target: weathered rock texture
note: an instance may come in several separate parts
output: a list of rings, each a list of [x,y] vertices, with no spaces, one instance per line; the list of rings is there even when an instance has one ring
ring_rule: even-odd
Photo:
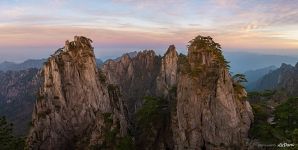
[[[141,52],[134,58],[125,55],[118,61],[110,61],[104,66],[103,70],[107,76],[113,83],[119,86],[124,96],[124,101],[128,103],[128,108],[134,110],[130,121],[134,126],[138,126],[133,120],[135,119],[133,115],[138,109],[142,109],[144,96],[162,97],[167,102],[162,104],[167,106],[157,111],[168,111],[170,115],[169,117],[160,118],[153,123],[150,131],[153,134],[145,134],[137,130],[135,134],[136,140],[137,148],[141,148],[142,145],[147,149],[235,149],[244,148],[250,126],[253,119],[253,115],[249,104],[244,98],[246,94],[245,90],[240,87],[235,85],[229,73],[227,63],[221,54],[220,45],[212,41],[211,37],[199,37],[191,41],[187,56],[177,54],[175,47],[171,45],[165,55],[160,59],[151,59],[156,57],[153,52],[148,53],[148,51]]]
[[[104,114],[110,113],[117,114],[112,111],[117,108],[113,107],[113,102],[118,103],[119,100],[117,96],[110,93],[106,85],[99,80],[99,74],[96,66],[93,48],[91,45],[91,40],[84,37],[76,36],[73,42],[66,41],[65,47],[59,50],[49,58],[43,68],[43,84],[39,91],[39,95],[37,99],[33,114],[32,124],[33,126],[28,139],[29,148],[36,149],[79,149],[102,142],[104,132],[95,130],[104,126]]]
[[[115,61],[111,60],[105,63],[103,67],[103,71],[107,79],[110,83],[118,85],[121,89],[121,93],[123,96],[123,98],[128,106],[130,116],[135,113],[136,110],[142,106],[144,96],[149,95],[153,96],[156,92],[156,79],[160,69],[161,58],[155,54],[154,50],[146,50],[142,52],[139,52],[134,58],[126,54],[122,56],[122,57]]]
[[[157,80],[157,95],[161,95],[164,96],[169,94],[168,92],[174,87],[176,87],[177,81],[177,72],[178,66],[177,68],[178,58],[178,54],[176,50],[174,45],[170,45],[161,62],[161,68],[158,76],[156,80]]]
[[[210,37],[202,37],[198,36],[191,42],[188,51],[188,56],[182,57],[180,58],[178,78],[177,81],[177,122],[175,122],[178,128],[174,131],[176,147],[178,149],[240,149],[244,147],[247,136],[253,117],[249,103],[242,98],[246,94],[243,89],[237,90],[234,88],[233,83],[220,50],[220,46],[216,43],[214,43]]]
[[[151,50],[146,50],[131,56],[126,54],[116,60],[107,61],[101,69],[96,70],[93,49],[88,38],[81,37],[75,37],[75,41],[66,43],[65,47],[52,56],[44,67],[44,84],[39,91],[40,95],[37,101],[33,115],[33,126],[28,143],[32,148],[51,149],[64,149],[103,148],[114,149],[116,144],[123,143],[115,140],[125,136],[126,145],[130,141],[139,149],[244,149],[247,136],[253,117],[249,103],[244,99],[246,92],[237,82],[233,81],[228,70],[228,65],[221,53],[220,46],[209,37],[198,36],[190,42],[187,56],[182,54],[178,55],[174,45],[171,45],[163,57],[158,56]],[[134,140],[128,140],[130,136]]]

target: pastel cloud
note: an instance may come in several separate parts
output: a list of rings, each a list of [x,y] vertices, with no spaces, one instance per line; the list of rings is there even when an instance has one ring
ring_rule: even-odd
[[[83,35],[91,37],[95,42],[96,46],[106,49],[127,49],[131,48],[138,49],[150,48],[165,49],[166,45],[173,44],[180,45],[181,48],[185,48],[186,43],[197,34],[210,35],[222,44],[225,50],[234,50],[239,49],[243,50],[258,51],[262,50],[263,53],[276,53],[278,49],[285,49],[287,53],[297,54],[298,44],[298,9],[298,2],[289,0],[258,1],[256,0],[247,1],[233,0],[190,1],[180,0],[166,0],[162,1],[158,0],[115,0],[111,1],[105,0],[100,1],[92,0],[88,1],[72,0],[42,0],[37,2],[33,0],[23,1],[12,1],[4,0],[0,2],[0,55],[8,53],[7,49],[14,49],[29,48],[33,46],[49,50],[62,45],[64,40],[72,38],[75,35]],[[117,52],[110,53],[106,50],[97,53],[104,55],[112,55]],[[45,54],[40,53],[41,57],[46,57]],[[17,52],[12,51],[11,55]]]

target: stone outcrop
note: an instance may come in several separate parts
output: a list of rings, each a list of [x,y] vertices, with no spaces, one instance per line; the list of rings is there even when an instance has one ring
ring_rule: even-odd
[[[108,60],[100,70],[96,68],[91,40],[83,37],[75,37],[74,41],[66,42],[66,46],[55,53],[48,61],[43,69],[44,83],[40,90],[33,115],[33,125],[28,142],[31,148],[52,149],[64,149],[103,148],[114,149],[116,144],[123,143],[116,140],[122,137],[132,137],[132,143],[139,149],[245,149],[248,133],[253,117],[250,105],[245,99],[246,91],[234,81],[229,72],[227,63],[222,55],[220,45],[216,43],[209,37],[198,36],[190,42],[188,49],[188,55],[178,54],[174,45],[170,46],[163,57],[157,56],[153,50],[146,50],[133,55],[126,54],[116,60]]]
[[[249,104],[244,98],[246,94],[245,90],[235,86],[231,76],[229,72],[227,63],[221,54],[220,45],[212,41],[211,37],[198,37],[190,42],[187,56],[177,54],[175,47],[171,45],[165,54],[161,59],[156,61],[155,65],[160,64],[160,67],[154,67],[148,68],[148,59],[140,60],[140,58],[131,58],[125,54],[119,61],[111,61],[106,64],[103,69],[108,78],[115,84],[119,85],[124,95],[129,95],[129,98],[124,96],[124,101],[129,103],[133,102],[133,105],[129,104],[127,108],[134,109],[133,114],[143,105],[142,97],[146,96],[163,97],[167,102],[167,109],[170,113],[170,117],[160,121],[164,122],[163,125],[154,124],[151,130],[154,134],[146,143],[140,139],[148,138],[147,134],[138,137],[136,141],[140,140],[142,144],[147,144],[147,149],[203,149],[205,148],[210,149],[243,148],[246,143],[249,128],[253,119],[253,115]],[[163,136],[168,136],[166,141],[152,143],[153,141],[166,139]],[[156,72],[158,73],[148,77],[147,73],[151,73]],[[135,67],[136,64],[142,64],[140,68]],[[152,56],[155,54],[147,54],[147,57]],[[141,74],[143,78],[137,78]],[[145,65],[140,62],[147,62]],[[148,82],[152,85],[148,87]],[[142,92],[138,93],[140,88]],[[161,128],[165,126],[169,128]],[[136,79],[140,82],[135,82]]]
[[[220,50],[220,46],[209,37],[197,37],[192,42],[191,40],[188,50],[188,56],[180,57],[179,66],[179,70],[177,81],[177,120],[176,124],[177,128],[174,132],[175,141],[177,149],[240,149],[244,147],[245,143],[253,116],[249,103],[242,98],[246,93],[242,88],[238,93],[233,86],[233,82],[226,65]]]
[[[113,91],[109,91],[106,84],[100,82],[99,77],[99,73],[97,69],[93,49],[90,39],[84,37],[76,36],[72,42],[67,41],[65,47],[58,50],[55,54],[51,56],[45,64],[42,70],[43,78],[43,85],[41,86],[34,110],[33,114],[32,123],[33,127],[30,133],[27,144],[28,143],[30,149],[80,149],[89,145],[98,144],[94,141],[102,142],[104,134],[102,131],[96,132],[95,128],[97,129],[104,125],[105,120],[103,116],[108,113],[113,114],[113,123],[116,122],[114,112],[115,107],[112,108],[112,104],[120,102],[116,95],[113,95]],[[124,108],[119,108],[120,112]],[[121,134],[125,134],[124,130]],[[112,98],[111,96],[116,96]]]
[[[170,45],[167,51],[162,59],[161,63],[161,67],[160,72],[156,80],[157,82],[157,95],[159,95],[164,96],[169,94],[168,92],[172,89],[170,88],[175,88],[177,83],[177,72],[178,54],[174,45]]]
[[[137,109],[141,107],[143,102],[143,97],[149,95],[153,96],[156,92],[156,78],[159,72],[160,68],[161,58],[155,54],[154,50],[145,50],[140,52],[133,57],[125,53],[120,59],[119,57],[116,61],[112,60],[106,62],[102,69],[108,81],[113,84],[120,86],[122,96],[128,107],[130,116],[135,113]]]

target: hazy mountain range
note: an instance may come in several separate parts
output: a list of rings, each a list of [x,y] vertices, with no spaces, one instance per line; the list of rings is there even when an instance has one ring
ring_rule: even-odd
[[[243,73],[245,75],[248,82],[246,83],[245,84],[246,89],[249,91],[253,89],[257,81],[265,75],[278,68],[275,66],[270,66],[268,67],[262,68],[254,70],[250,70]]]
[[[291,64],[291,65],[295,65],[298,60],[298,57],[294,56],[271,55],[263,54],[248,53],[236,52],[225,52],[224,55],[227,60],[230,61],[230,65],[231,67],[230,71],[234,73],[243,73],[250,70],[255,70],[271,66],[281,66],[282,63]]]
[[[231,69],[229,70],[233,73],[240,73],[251,74],[248,72],[255,70],[262,69],[258,71],[263,75],[264,71],[260,71],[265,68],[266,71],[266,69],[273,70],[272,66],[276,66],[277,67],[284,63],[288,64],[295,65],[298,60],[298,57],[292,56],[274,55],[258,54],[254,53],[232,52],[225,52],[224,55],[226,59],[230,62]],[[0,64],[0,71],[15,70],[21,70],[31,68],[41,68],[42,64],[47,60],[45,59],[29,59],[21,63],[9,62],[6,61],[1,63]],[[105,61],[102,60],[98,58],[97,57],[96,62],[98,66],[102,65]],[[128,53],[126,53],[132,57],[133,57],[137,55],[136,51]],[[250,82],[256,79],[253,78],[249,77],[250,78]],[[114,60],[118,61],[121,57],[119,57],[115,59]]]

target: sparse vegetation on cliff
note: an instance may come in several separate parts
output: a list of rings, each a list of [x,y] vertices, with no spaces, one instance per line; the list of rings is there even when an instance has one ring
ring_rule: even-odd
[[[188,48],[191,54],[198,55],[196,54],[200,52],[198,51],[208,52],[215,56],[215,61],[220,65],[228,68],[231,67],[227,64],[230,62],[226,61],[226,60],[223,55],[222,52],[220,44],[213,41],[213,39],[209,36],[207,36],[205,37],[200,35],[196,37],[193,40],[189,41],[189,43]]]
[[[184,74],[186,74],[190,72],[191,71],[190,64],[189,64],[187,56],[181,53],[180,53],[178,57],[178,62],[179,68],[178,66],[178,71]]]
[[[242,95],[244,88],[243,83],[247,82],[247,80],[245,76],[246,75],[240,74],[236,74],[232,77],[233,81],[233,86],[235,91],[237,95]]]
[[[136,147],[140,148],[144,145],[146,145],[151,148],[148,149],[159,149],[155,147],[154,143],[159,142],[161,142],[165,139],[159,139],[159,141],[155,141],[154,139],[159,137],[160,135],[161,137],[164,132],[166,132],[166,126],[168,126],[169,119],[170,115],[170,107],[167,101],[166,100],[161,98],[155,97],[146,96],[144,99],[145,101],[141,109],[138,110],[136,114],[137,138],[139,138]]]
[[[113,118],[113,114],[111,113],[104,113],[103,115],[102,113],[104,120],[104,124],[105,126],[101,129],[103,132],[104,140],[102,144],[94,145],[91,146],[90,149],[95,149],[93,150],[102,149],[106,149],[125,150],[134,150],[135,148],[134,142],[131,136],[129,135],[123,136],[125,137],[120,137],[119,135],[120,129],[120,125],[118,121],[116,125],[114,125]]]
[[[98,76],[99,74],[99,79],[102,84],[105,84],[106,82],[106,77],[101,69],[99,69]]]
[[[138,126],[144,129],[150,128],[155,121],[160,120],[169,113],[168,106],[165,100],[158,98],[146,96],[144,99],[145,101],[142,108],[139,110],[138,111],[136,115],[137,115],[137,122]]]
[[[189,41],[188,50],[188,56],[186,56],[182,54],[179,55],[178,60],[179,68],[178,66],[178,71],[184,74],[188,74],[191,76],[196,77],[206,69],[206,63],[212,63],[212,66],[221,66],[225,68],[229,69],[228,61],[226,61],[222,53],[220,44],[217,43],[213,41],[213,39],[209,36],[205,37],[200,35],[193,39],[193,40]]]

